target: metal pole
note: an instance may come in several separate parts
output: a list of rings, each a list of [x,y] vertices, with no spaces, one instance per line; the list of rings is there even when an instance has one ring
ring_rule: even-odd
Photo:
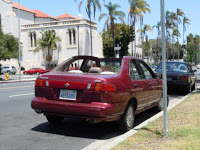
[[[21,80],[21,50],[20,37],[21,32],[19,31],[21,31],[20,26],[20,0],[18,0],[18,51],[19,59],[18,57],[19,61],[18,59],[19,65],[19,80]]]
[[[163,117],[164,127],[164,136],[168,137],[168,130],[167,113],[167,83],[166,76],[167,78],[166,73],[166,51],[165,30],[165,13],[164,4],[164,0],[160,0],[161,10],[161,23],[162,39],[162,71],[163,87],[163,101],[164,107],[163,111],[164,115]]]
[[[79,24],[78,27],[78,57],[80,55],[79,44]],[[78,68],[79,66],[79,59],[78,61]]]

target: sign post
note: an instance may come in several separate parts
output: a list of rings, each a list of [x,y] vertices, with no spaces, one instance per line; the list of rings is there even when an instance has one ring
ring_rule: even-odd
[[[165,13],[164,4],[164,0],[160,0],[161,10],[161,24],[162,40],[162,71],[163,87],[163,101],[164,107],[163,111],[164,115],[163,117],[164,127],[164,136],[168,137],[168,129],[167,112],[167,83],[166,66],[166,51],[165,34]]]

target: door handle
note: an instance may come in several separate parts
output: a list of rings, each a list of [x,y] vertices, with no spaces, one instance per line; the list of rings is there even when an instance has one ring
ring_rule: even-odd
[[[134,87],[137,87],[139,85],[135,84],[134,83]]]

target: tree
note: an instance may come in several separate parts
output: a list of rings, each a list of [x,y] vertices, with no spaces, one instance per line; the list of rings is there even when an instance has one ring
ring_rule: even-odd
[[[120,56],[121,57],[128,55],[129,55],[128,52],[128,46],[130,42],[131,38],[130,33],[130,29],[128,25],[122,24],[115,24],[115,37],[116,43],[120,43],[121,48],[120,53],[121,53]],[[103,53],[106,58],[113,57],[114,57],[113,44],[113,40],[111,36],[111,30],[106,30],[104,29],[102,34],[103,44]],[[108,29],[111,29],[110,25],[109,27],[108,25]]]
[[[90,21],[90,33],[91,47],[91,57],[92,55],[92,25],[91,21],[92,13],[92,7],[93,9],[93,15],[95,20],[96,10],[96,8],[100,9],[98,10],[101,11],[101,5],[99,1],[100,0],[87,0],[87,2],[85,8],[87,14]],[[80,0],[79,5],[78,4],[79,11],[80,11],[84,0]],[[77,0],[75,0],[76,3]]]
[[[108,11],[108,14],[104,13],[99,16],[99,22],[103,17],[107,17],[105,24],[106,27],[107,25],[107,31],[108,29],[109,24],[111,26],[111,30],[113,41],[114,42],[113,46],[115,46],[115,32],[114,27],[115,29],[114,25],[115,26],[114,20],[118,20],[117,19],[121,20],[122,23],[124,23],[124,19],[123,18],[125,17],[125,13],[121,11],[117,11],[116,9],[120,7],[118,4],[112,4],[110,1],[108,5],[104,4],[106,5],[104,5]],[[114,48],[113,49],[114,51]]]
[[[181,24],[181,18],[179,18],[184,16],[184,12],[180,9],[178,7],[176,13],[177,17],[176,15],[177,19],[176,17],[177,21],[177,29],[180,22]],[[179,36],[177,36],[177,42],[179,43]],[[178,61],[179,59],[179,52],[178,50]],[[179,50],[179,48],[179,47],[176,48]],[[180,46],[179,45],[178,43],[177,46]]]
[[[130,5],[129,12],[129,17],[131,18],[130,22],[131,20],[131,27],[133,28],[132,31],[133,29],[135,34],[136,30],[135,25],[138,19],[139,18],[140,18],[142,22],[143,18],[143,14],[141,13],[144,13],[148,11],[149,13],[150,11],[151,10],[147,7],[149,7],[148,3],[144,0],[128,0]],[[136,41],[135,39],[134,42],[134,54],[136,51]],[[133,46],[132,48],[132,57],[133,55]],[[136,35],[135,38],[136,39]]]
[[[57,42],[59,42],[62,40],[58,37],[56,37],[56,33],[55,30],[48,30],[40,32],[42,36],[42,38],[37,41],[37,46],[35,50],[33,51],[38,52],[40,51],[38,50],[42,50],[44,52],[46,50],[47,50],[46,61],[50,62],[49,63],[49,67],[50,67],[50,63],[52,60],[51,52],[52,50],[56,50],[57,48]]]
[[[183,22],[183,45],[185,43],[184,36],[185,31],[186,33],[186,25],[190,25],[190,21],[189,23],[190,20],[185,16],[184,15]]]
[[[147,54],[147,63],[149,63],[149,57],[148,57],[149,55],[148,54],[150,53],[148,52],[148,35],[147,34],[148,31],[152,31],[152,29],[151,26],[146,24],[144,26],[143,29],[138,29],[138,30],[141,33],[141,36],[144,38],[145,37],[145,40],[146,40],[146,54]],[[142,44],[142,45],[144,45]],[[142,47],[143,47],[143,46]]]
[[[18,39],[13,36],[14,35],[8,34],[4,34],[1,30],[0,28],[0,60],[4,60],[14,58],[18,58]]]
[[[156,50],[154,51],[155,55],[157,55],[159,50],[158,46],[159,38],[161,30],[160,31],[161,23],[162,22],[158,21],[157,24],[152,27],[152,28],[156,28],[158,33],[156,45]],[[157,64],[157,57],[155,57],[155,64]]]

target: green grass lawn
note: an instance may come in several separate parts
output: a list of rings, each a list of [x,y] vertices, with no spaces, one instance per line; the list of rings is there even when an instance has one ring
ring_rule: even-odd
[[[141,129],[135,134],[124,141],[112,149],[113,150],[200,150],[200,91],[196,91],[198,92],[193,93],[184,101],[180,104],[178,105],[168,112],[168,137],[164,137],[163,134],[163,119],[162,117],[152,122],[148,125],[145,127]]]

